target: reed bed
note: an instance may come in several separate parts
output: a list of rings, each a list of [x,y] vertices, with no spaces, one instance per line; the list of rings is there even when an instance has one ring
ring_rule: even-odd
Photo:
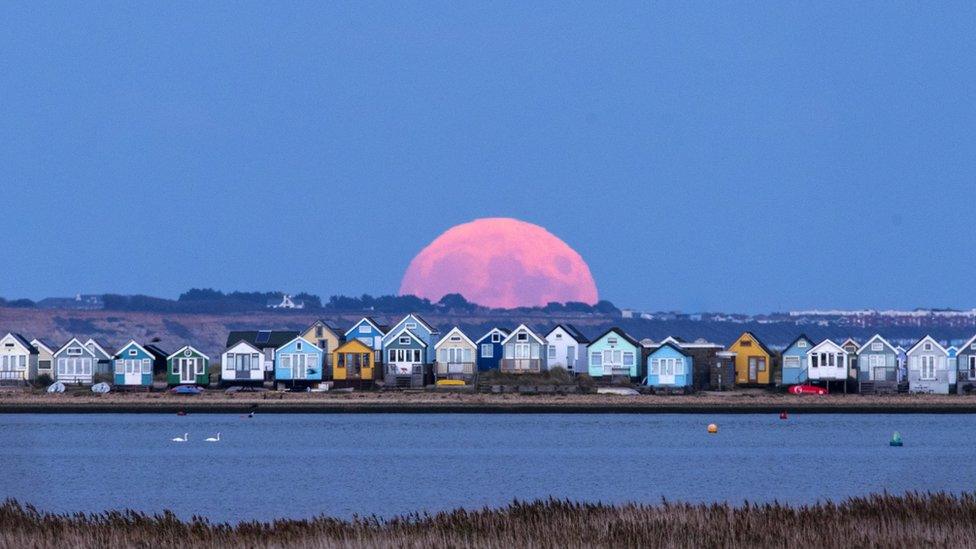
[[[603,505],[554,500],[527,503],[517,502],[501,509],[459,510],[434,514],[417,514],[389,519],[362,517],[346,520],[324,517],[305,520],[281,520],[270,522],[212,523],[202,516],[183,521],[170,512],[152,516],[132,511],[85,514],[48,514],[9,499],[0,506],[0,545],[7,547],[287,547],[335,547],[352,548],[393,547],[419,548],[441,547],[536,548],[592,547],[976,547],[976,494],[938,494],[877,495],[849,499],[842,502],[797,506],[778,504],[692,504],[663,502],[657,505]]]

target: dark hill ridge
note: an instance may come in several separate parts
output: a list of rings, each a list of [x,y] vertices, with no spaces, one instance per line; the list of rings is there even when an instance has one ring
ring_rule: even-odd
[[[73,336],[93,337],[116,349],[131,339],[146,343],[158,337],[161,349],[171,352],[188,343],[216,359],[222,351],[229,331],[236,330],[276,329],[281,330],[302,330],[320,317],[343,331],[361,318],[363,313],[350,312],[332,313],[325,312],[267,311],[240,313],[205,314],[115,311],[46,310],[0,307],[0,333],[19,332],[29,339],[38,337],[58,346]],[[852,336],[863,343],[877,330],[870,328],[801,325],[791,322],[751,322],[625,319],[615,315],[499,312],[485,313],[422,313],[422,317],[445,333],[455,324],[476,340],[492,326],[513,328],[522,322],[543,334],[558,323],[575,324],[588,338],[596,337],[612,326],[618,326],[637,339],[649,338],[658,341],[672,334],[690,341],[700,338],[727,345],[743,331],[750,330],[773,348],[782,348],[802,332],[816,340],[831,338],[842,340]],[[898,344],[913,342],[929,332],[938,339],[955,343],[966,340],[973,335],[972,329],[944,327],[899,327],[882,329],[882,335]],[[407,312],[392,314],[368,312],[380,322],[393,325]]]

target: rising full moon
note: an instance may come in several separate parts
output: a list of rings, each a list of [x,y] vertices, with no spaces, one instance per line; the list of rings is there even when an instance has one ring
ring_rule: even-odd
[[[439,236],[413,259],[403,277],[400,288],[400,295],[415,295],[436,302],[446,294],[459,293],[469,301],[492,308],[506,308],[543,306],[550,302],[583,302],[591,305],[598,301],[598,292],[589,268],[580,255],[563,241],[540,226],[511,218],[485,218],[455,226]]]

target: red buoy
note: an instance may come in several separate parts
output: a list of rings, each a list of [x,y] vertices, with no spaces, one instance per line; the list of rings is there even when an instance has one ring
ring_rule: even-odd
[[[781,420],[785,420],[788,419],[788,416],[786,411],[782,411],[779,416]]]

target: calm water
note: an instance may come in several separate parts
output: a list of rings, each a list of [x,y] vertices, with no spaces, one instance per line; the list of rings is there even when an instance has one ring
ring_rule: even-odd
[[[316,515],[393,514],[424,510],[504,505],[514,499],[554,497],[604,502],[678,500],[703,501],[773,500],[804,502],[882,491],[933,490],[961,491],[976,488],[974,415],[797,415],[784,422],[775,415],[305,415],[257,415],[253,420],[234,415],[94,415],[10,415],[0,417],[0,496],[13,497],[51,511],[91,511],[127,507],[150,511],[171,509],[184,516],[196,514],[223,521]],[[893,449],[886,443],[894,430],[901,431],[907,446]],[[713,420],[721,426],[719,435],[707,435],[704,427]],[[171,443],[170,438],[190,432],[189,443]],[[220,430],[221,443],[202,442]]]

